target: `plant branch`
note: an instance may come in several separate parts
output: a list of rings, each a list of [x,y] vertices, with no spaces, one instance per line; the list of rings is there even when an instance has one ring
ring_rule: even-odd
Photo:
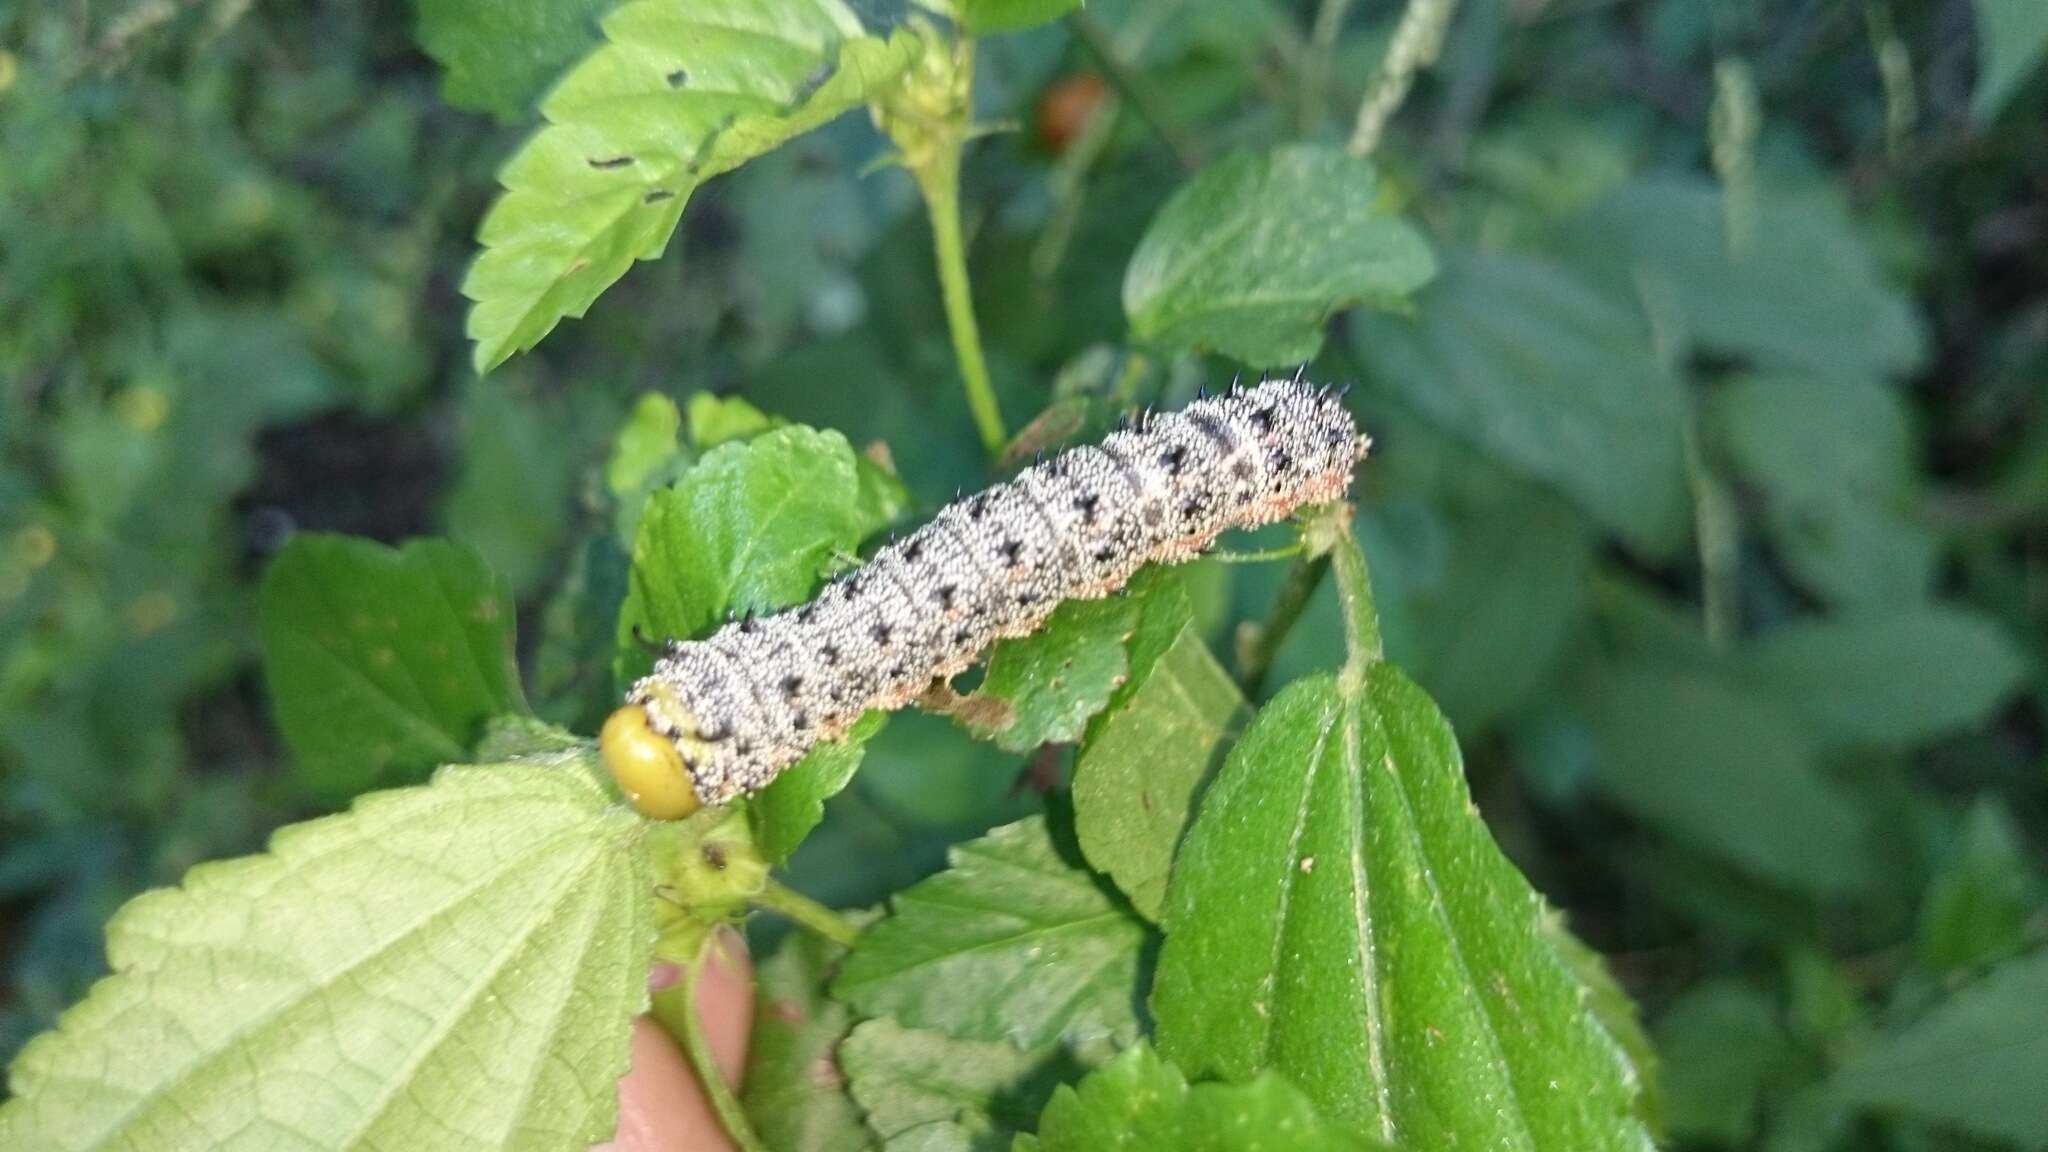
[[[798,892],[770,879],[763,890],[749,899],[753,907],[781,915],[802,927],[844,948],[851,949],[859,939],[859,929],[847,919],[831,909]]]
[[[1365,157],[1375,150],[1391,117],[1406,99],[1417,73],[1435,62],[1442,48],[1446,30],[1456,8],[1456,0],[1409,0],[1379,70],[1360,105],[1347,149],[1355,156]]]
[[[677,1014],[681,1019],[681,1034],[678,1038],[714,1112],[735,1147],[742,1152],[768,1152],[767,1147],[752,1127],[739,1100],[717,1065],[697,1007],[698,986],[712,949],[707,948],[695,962],[684,966],[681,994],[685,999],[684,1010]]]

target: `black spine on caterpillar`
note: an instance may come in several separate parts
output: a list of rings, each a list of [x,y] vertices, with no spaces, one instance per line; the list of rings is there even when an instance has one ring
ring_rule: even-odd
[[[997,639],[1028,634],[1062,601],[1110,596],[1146,563],[1178,563],[1201,553],[1224,530],[1275,522],[1303,506],[1341,498],[1368,444],[1335,394],[1298,380],[1280,380],[1198,401],[1178,412],[1159,415],[1028,468],[1012,480],[945,506],[926,526],[880,549],[869,562],[828,584],[811,603],[773,615],[730,623],[705,640],[673,644],[607,724],[602,743],[606,761],[638,804],[645,794],[666,794],[672,802],[641,805],[652,814],[676,815],[758,790],[819,742],[839,737],[866,710],[900,708],[935,681],[958,673]]]

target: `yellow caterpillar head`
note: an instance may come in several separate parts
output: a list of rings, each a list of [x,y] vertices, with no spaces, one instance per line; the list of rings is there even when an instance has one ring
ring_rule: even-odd
[[[671,693],[661,691],[658,684],[647,700],[630,702],[613,712],[603,725],[599,740],[601,756],[614,780],[635,810],[652,819],[677,820],[689,816],[701,806],[683,749],[697,746],[699,742],[687,736],[668,737],[658,730],[652,714],[658,708],[671,729],[679,733],[694,731],[694,725]]]

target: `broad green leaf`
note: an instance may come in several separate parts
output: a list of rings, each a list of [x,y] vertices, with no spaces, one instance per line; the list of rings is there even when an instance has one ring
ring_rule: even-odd
[[[2048,1003],[2048,952],[2037,952],[2007,963],[1846,1064],[1830,1083],[1837,1096],[1856,1105],[2036,1148],[2048,1145],[2048,1094],[2040,1090],[2048,1080],[2048,1031],[2041,1028],[2042,1006]]]
[[[1010,752],[1027,753],[1046,743],[1070,743],[1081,739],[1091,718],[1101,711],[1130,676],[1128,645],[1154,597],[1173,597],[1185,613],[1185,592],[1167,571],[1155,568],[1141,572],[1124,593],[1101,600],[1073,600],[1060,605],[1036,632],[995,645],[988,658],[986,673],[961,717]]]
[[[1588,993],[1587,1008],[1616,1041],[1632,1070],[1638,1112],[1653,1135],[1661,1139],[1664,1133],[1664,1103],[1657,1052],[1641,1021],[1640,1011],[1610,971],[1604,958],[1570,931],[1561,918],[1545,918],[1549,938]]]
[[[977,36],[1021,29],[1055,20],[1069,11],[1081,6],[1083,0],[919,0],[926,6],[945,13],[970,33]]]
[[[908,31],[886,41],[863,34],[859,21],[839,0],[705,0],[683,9],[661,0],[635,0],[613,11],[603,22],[607,42],[564,77],[541,105],[549,124],[527,142],[499,173],[504,192],[479,226],[483,249],[464,282],[477,369],[484,372],[537,343],[564,317],[578,317],[636,261],[657,258],[668,243],[689,197],[702,182],[866,102],[887,87],[916,55],[920,41]]]
[[[1599,746],[1596,772],[1609,794],[1636,814],[1758,877],[1805,893],[1840,894],[1858,889],[1867,878],[1862,817],[1852,801],[1821,777],[1810,741],[1773,698],[1758,697],[1705,672],[1647,662],[1603,667],[1585,686],[1585,710]]]
[[[621,676],[645,666],[647,658],[635,635],[651,640],[699,637],[729,611],[767,611],[805,600],[834,558],[853,555],[866,531],[857,509],[858,485],[853,451],[839,434],[786,426],[745,442],[726,444],[709,452],[672,487],[651,495],[634,548],[628,596],[618,622]]]
[[[683,417],[673,401],[660,393],[646,393],[637,400],[616,434],[604,469],[605,487],[616,505],[615,525],[620,541],[631,541],[637,537],[638,522],[650,492],[673,475],[684,459],[678,437]]]
[[[868,1125],[889,1152],[1002,1152],[1010,1147],[1013,1133],[1029,1130],[1056,1085],[1084,1074],[1089,1064],[1057,1044],[1027,1051],[1006,1042],[975,1042],[949,1038],[937,1032],[908,1029],[889,1019],[876,1019],[859,1024],[839,1047],[839,1059],[853,1096],[863,1110]]]
[[[886,714],[872,711],[857,721],[852,729],[839,739],[818,745],[795,764],[784,770],[771,784],[752,799],[748,805],[758,849],[772,863],[781,864],[823,819],[823,802],[844,788],[862,762],[867,740],[882,727]]]
[[[1675,1140],[1745,1148],[1755,1135],[1762,1092],[1773,1073],[1773,1062],[1786,1054],[1786,1039],[1769,1001],[1756,991],[1732,981],[1716,981],[1695,988],[1668,1009],[1657,1026],[1668,1132]]]
[[[1759,188],[1751,240],[1737,252],[1730,247],[1721,188],[1709,179],[1660,176],[1636,180],[1587,207],[1568,230],[1564,241],[1575,266],[1601,281],[1618,298],[1639,298],[1667,331],[1713,352],[1850,379],[1875,379],[1910,371],[1926,357],[1925,326],[1906,295],[1885,282],[1876,258],[1838,192],[1830,188]]]
[[[1688,509],[1681,436],[1683,397],[1678,383],[1659,361],[1646,324],[1631,298],[1602,290],[1565,266],[1525,256],[1460,254],[1447,258],[1442,277],[1418,296],[1414,318],[1359,315],[1352,322],[1352,348],[1373,373],[1443,429],[1469,439],[1499,461],[1558,490],[1635,547],[1658,555],[1670,551],[1685,538]]]
[[[312,794],[332,802],[345,799],[378,782],[465,758],[490,716],[524,710],[512,651],[513,601],[475,552],[441,540],[414,540],[398,551],[355,538],[307,534],[293,538],[267,570],[258,601],[267,684],[280,728],[292,750],[295,775]]]
[[[1244,721],[1245,703],[1235,683],[1216,661],[1186,610],[1175,613],[1148,612],[1131,644],[1132,673],[1107,710],[1095,719],[1075,763],[1073,790],[1078,840],[1091,865],[1109,875],[1141,915],[1156,922],[1163,908],[1170,866],[1198,787],[1207,777],[1226,738]]]
[[[1974,805],[1963,822],[1949,856],[1929,886],[1921,913],[1917,942],[1918,964],[1926,971],[1945,978],[2018,953],[2027,942],[2029,921],[2038,905],[2037,886],[2026,856],[2024,837],[2005,805],[1989,794]]]
[[[1041,1116],[1036,1137],[1019,1137],[1015,1152],[1344,1152],[1367,1148],[1365,1142],[1324,1121],[1308,1098],[1283,1078],[1267,1070],[1245,1084],[1206,1083],[1190,1086],[1180,1071],[1141,1042],[1096,1070],[1076,1085],[1060,1085]]]
[[[1549,937],[1543,903],[1494,843],[1471,803],[1456,743],[1430,700],[1398,671],[1377,659],[1377,641],[1356,552],[1337,558],[1354,656],[1342,677],[1298,680],[1262,709],[1207,793],[1174,867],[1152,1002],[1160,1051],[1193,1076],[1242,1080],[1270,1067],[1300,1086],[1333,1124],[1407,1146],[1590,1150],[1651,1147],[1634,1109],[1634,1074],[1618,1045],[1583,1004],[1587,993]]]
[[[2027,670],[2022,657],[1998,626],[1989,619],[1956,607],[1932,605],[1793,622],[1766,632],[1743,650],[1740,659],[1743,678],[1776,698],[1822,740],[1841,745],[1911,745],[1977,722],[2017,689]]]
[[[1979,67],[1972,107],[1973,117],[1984,126],[1996,118],[2048,56],[2048,7],[2037,0],[1972,0],[1976,16]]]
[[[582,750],[483,767],[446,769],[428,786],[367,796],[349,813],[280,830],[266,855],[195,868],[180,888],[151,892],[128,905],[108,927],[110,977],[25,1050],[10,1071],[13,1100],[0,1109],[0,1145],[19,1152],[128,1148],[154,1152],[356,1148],[519,1149],[579,1152],[612,1132],[617,1078],[626,1070],[629,1019],[644,1006],[652,940],[651,875],[638,842],[642,823],[616,803]]]
[[[825,994],[825,985],[844,950],[814,934],[799,932],[788,935],[773,956],[757,965],[755,1023],[750,1037],[742,1101],[757,1132],[775,1152],[865,1152],[873,1144],[846,1087],[846,1078],[839,1065],[838,1049],[853,1025],[849,1012]]]
[[[1430,279],[1436,269],[1428,245],[1410,225],[1387,212],[1379,197],[1375,167],[1332,146],[1294,145],[1266,153],[1238,152],[1208,166],[1161,207],[1132,256],[1122,285],[1125,310],[1136,338],[1173,350],[1212,349],[1260,368],[1311,361],[1322,346],[1324,321],[1335,311],[1357,304],[1393,304]]]
[[[1461,733],[1477,735],[1524,703],[1548,681],[1571,634],[1585,614],[1595,545],[1583,521],[1571,507],[1549,494],[1515,485],[1489,492],[1490,499],[1459,520],[1446,560],[1434,579],[1412,585],[1400,604],[1407,637],[1403,658]]]
[[[561,71],[598,43],[598,21],[613,0],[419,0],[417,34],[421,48],[444,68],[442,93],[454,106],[488,112],[504,120],[518,119]]]
[[[1740,480],[1755,490],[1772,544],[1797,582],[1830,603],[1848,606],[1898,605],[1924,600],[1933,579],[1939,544],[1930,530],[1914,519],[1914,438],[1905,402],[1895,390],[1866,381],[1809,376],[1746,376],[1714,388],[1708,395],[1707,411],[1715,437]]]
[[[933,1029],[964,1040],[1006,1041],[1025,1049],[1063,1040],[1082,1045],[1108,1037],[1135,1037],[1139,955],[1145,928],[1089,871],[1066,858],[1042,817],[1032,817],[948,850],[950,868],[892,897],[890,916],[866,930],[834,984],[834,994],[866,1016],[890,1016],[911,1028]]]

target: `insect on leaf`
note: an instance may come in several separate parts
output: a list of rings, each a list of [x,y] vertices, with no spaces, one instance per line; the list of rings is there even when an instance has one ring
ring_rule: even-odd
[[[0,1109],[0,1147],[26,1152],[135,1147],[163,1152],[371,1147],[578,1152],[611,1134],[632,1014],[643,1009],[653,936],[651,878],[639,840],[640,820],[620,807],[579,750],[486,766],[449,768],[427,786],[366,796],[348,813],[280,830],[265,855],[199,867],[177,888],[148,893],[123,908],[108,928],[109,978],[24,1051],[11,1070],[12,1101]]]
[[[864,34],[857,18],[837,0],[708,0],[681,7],[662,0],[639,0],[616,9],[603,23],[607,42],[566,75],[541,106],[549,125],[532,137],[499,173],[505,190],[479,226],[482,251],[462,287],[473,303],[467,325],[479,371],[486,371],[541,340],[564,317],[578,317],[637,260],[655,259],[663,251],[692,192],[704,181],[864,103],[893,81],[917,51],[917,38],[905,31],[886,41]]]

